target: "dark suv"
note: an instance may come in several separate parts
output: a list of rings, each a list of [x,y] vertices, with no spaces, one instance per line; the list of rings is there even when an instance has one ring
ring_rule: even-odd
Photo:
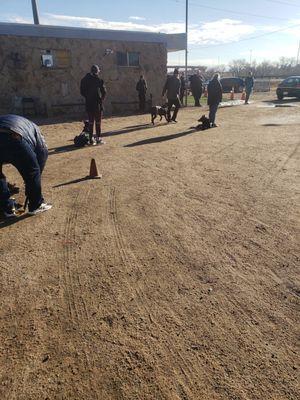
[[[280,101],[281,100],[285,97],[296,97],[300,98],[300,76],[291,76],[286,79],[279,84],[277,89],[276,91],[277,97]]]
[[[230,77],[228,78],[221,78],[220,81],[224,93],[229,93],[232,89],[234,86],[234,92],[237,93],[242,92],[245,84],[243,79],[234,77]]]

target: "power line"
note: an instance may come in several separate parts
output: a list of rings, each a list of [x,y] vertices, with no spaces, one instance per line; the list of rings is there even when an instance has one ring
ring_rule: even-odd
[[[257,39],[261,37],[274,34],[280,32],[290,29],[298,27],[300,27],[300,24],[295,24],[297,25],[291,25],[291,26],[280,29],[274,31],[268,32],[258,35],[248,38],[241,39],[236,41],[226,43],[222,43],[214,45],[206,46],[201,47],[201,49],[209,48],[214,47],[222,46],[239,43],[245,41]]]
[[[248,16],[262,18],[273,20],[276,20],[287,21],[287,19],[278,17],[272,17],[265,15],[264,16],[262,15],[244,12],[235,11],[235,10],[226,9],[215,7],[209,6],[202,4],[197,3],[189,2],[189,4],[195,6],[195,7],[199,7],[209,9],[216,11],[220,11],[228,13],[233,14]],[[169,0],[179,4],[184,4],[179,0]]]
[[[299,8],[300,6],[298,5],[283,1],[277,0],[265,0],[272,3],[276,3],[285,5],[294,7],[298,7]]]

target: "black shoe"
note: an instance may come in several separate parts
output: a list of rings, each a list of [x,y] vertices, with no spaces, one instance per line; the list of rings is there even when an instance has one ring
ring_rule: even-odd
[[[177,120],[172,118],[171,121],[175,123],[179,122]]]

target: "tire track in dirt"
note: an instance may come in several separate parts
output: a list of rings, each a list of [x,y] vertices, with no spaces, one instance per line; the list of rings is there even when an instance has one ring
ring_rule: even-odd
[[[76,231],[78,214],[78,210],[84,209],[88,201],[91,188],[86,191],[78,189],[75,194],[74,201],[68,211],[66,218],[64,233],[63,258],[60,268],[60,279],[64,297],[72,326],[79,332],[80,338],[80,348],[83,353],[85,368],[88,372],[87,374],[90,388],[91,388],[93,399],[97,400],[99,399],[95,385],[90,373],[94,365],[93,351],[85,339],[86,327],[90,326],[86,304],[82,295],[84,288],[80,278],[78,254],[78,246],[76,242],[77,236]]]
[[[282,166],[275,171],[271,176],[270,180],[267,182],[267,186],[265,187],[270,187],[277,176],[281,174],[285,167],[294,156],[296,155],[300,145],[300,142],[298,142],[294,149],[286,158]]]
[[[187,400],[193,397],[192,391],[198,388],[194,378],[197,376],[197,371],[190,364],[186,362],[184,357],[179,350],[173,351],[170,342],[169,334],[156,320],[151,311],[152,306],[148,298],[143,294],[143,290],[137,279],[134,283],[134,288],[128,279],[126,279],[126,285],[129,291],[134,290],[137,295],[134,299],[139,311],[147,316],[155,329],[163,334],[165,338],[165,343],[157,344],[157,348],[159,347],[162,354],[171,354],[174,361],[173,366],[178,365],[178,360],[180,360],[178,370],[184,378],[185,384],[181,383],[177,381],[177,395],[183,400]],[[143,270],[139,267],[139,263],[134,254],[129,250],[121,225],[119,221],[116,195],[116,191],[114,187],[111,187],[109,194],[109,212],[113,233],[117,248],[126,271],[126,273],[138,272],[139,276],[144,277]],[[172,310],[169,306],[168,311],[170,315],[174,315]],[[156,302],[158,309],[160,305]],[[175,377],[179,380],[179,376]]]

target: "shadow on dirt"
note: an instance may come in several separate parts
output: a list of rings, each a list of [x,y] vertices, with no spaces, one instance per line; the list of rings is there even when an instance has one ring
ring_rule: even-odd
[[[53,188],[56,188],[69,185],[72,184],[78,183],[92,179],[94,179],[87,176],[86,177],[80,178],[73,180],[63,183],[53,186]]]
[[[7,218],[0,216],[0,229],[2,229],[15,224],[30,217],[31,217],[31,215],[25,214],[22,215],[17,217],[11,218]]]
[[[179,138],[180,137],[182,137],[194,132],[198,132],[197,131],[196,129],[189,129],[189,130],[166,136],[163,136],[155,137],[139,141],[123,146],[126,147],[132,147],[149,144],[155,143],[162,142]]]
[[[268,104],[280,107],[280,106],[284,107],[287,106],[288,108],[289,104],[291,104],[295,105],[295,106],[300,103],[300,99],[298,98],[286,98],[282,100],[275,99],[273,100],[263,100],[262,103]]]
[[[138,125],[135,125],[123,128],[119,130],[112,131],[106,132],[103,133],[102,136],[106,137],[118,135],[122,134],[129,133],[142,130],[149,129],[161,126],[167,125],[169,123],[165,122],[158,125],[154,125],[150,123]]]
[[[282,126],[282,124],[273,123],[269,123],[267,124],[263,124],[260,126],[271,127]]]

